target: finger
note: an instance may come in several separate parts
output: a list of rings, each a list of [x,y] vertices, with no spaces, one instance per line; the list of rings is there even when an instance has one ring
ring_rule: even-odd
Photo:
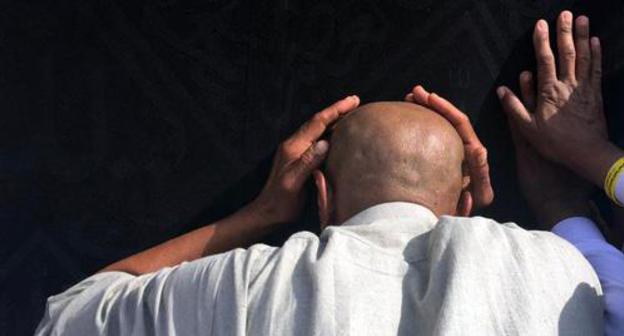
[[[492,202],[494,195],[489,174],[489,167],[487,159],[487,151],[478,138],[472,126],[468,117],[451,103],[434,93],[429,95],[428,106],[446,118],[454,127],[464,142],[466,149],[466,160],[470,169],[471,183],[471,187],[475,204],[480,207],[488,205]]]
[[[585,16],[579,16],[575,21],[575,37],[576,59],[576,77],[579,82],[583,81],[589,78],[592,57],[590,49],[589,34],[589,19]]]
[[[301,156],[298,160],[293,163],[289,172],[291,178],[294,184],[294,188],[298,188],[302,186],[313,171],[321,165],[327,154],[329,147],[329,143],[325,140],[320,140],[308,148]]]
[[[534,120],[532,115],[527,111],[525,107],[515,94],[509,89],[503,86],[502,86],[497,89],[497,94],[500,100],[503,107],[504,112],[523,130],[533,127]]]
[[[536,95],[535,90],[533,76],[530,71],[523,71],[520,75],[519,80],[519,84],[524,105],[526,106],[529,111],[533,111],[535,108],[535,102],[536,104],[535,95]]]
[[[409,93],[405,96],[404,100],[407,102],[414,103],[416,103],[414,99],[414,97],[413,93]]]
[[[321,227],[326,227],[329,223],[329,215],[327,211],[319,211],[319,220]],[[318,182],[322,179],[318,177],[323,175],[323,174],[320,170],[316,169],[312,171],[312,176],[313,174],[317,189],[318,190],[320,191],[323,187]],[[322,209],[325,204],[322,204],[323,201],[322,201],[321,197],[317,197],[317,209]]]
[[[335,121],[340,117],[358,106],[360,101],[358,97],[354,95],[345,98],[337,102],[314,115],[312,119],[305,123],[291,138],[286,140],[294,144],[294,147],[301,148],[302,151],[323,135],[329,125]]]
[[[591,62],[591,82],[594,87],[599,93],[601,89],[602,73],[602,54],[600,41],[598,37],[592,37],[590,42],[591,46],[591,55],[592,53]]]
[[[467,191],[462,191],[462,195],[461,197],[462,203],[460,203],[460,208],[458,209],[458,213],[463,216],[469,216],[471,211],[473,207],[473,200],[471,192]]]
[[[476,134],[472,126],[468,117],[451,103],[450,102],[434,93],[429,95],[428,106],[429,107],[444,117],[453,125],[465,144],[469,144],[482,145]]]
[[[559,75],[561,80],[574,82],[576,80],[575,75],[575,70],[576,66],[575,64],[576,54],[572,31],[573,26],[572,22],[573,16],[570,11],[563,11],[559,16],[557,22],[557,42],[559,61]]]
[[[541,88],[546,84],[557,80],[555,66],[555,62],[552,50],[551,50],[548,32],[548,26],[547,22],[543,20],[539,20],[536,25],[533,36],[533,40],[537,64],[538,80],[538,87]]]
[[[471,188],[473,191],[473,196],[475,204],[479,207],[487,206],[493,201],[494,193],[491,184],[487,154],[487,150],[482,146],[476,146],[468,154],[467,161],[469,166],[471,181]]]
[[[428,102],[430,94],[429,92],[425,90],[422,86],[418,85],[419,86],[414,87],[412,91],[412,93],[415,102],[421,105],[428,106]]]

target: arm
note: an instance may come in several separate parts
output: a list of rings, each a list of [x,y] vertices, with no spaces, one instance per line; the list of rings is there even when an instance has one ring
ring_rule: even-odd
[[[191,261],[209,255],[248,245],[260,239],[272,230],[276,223],[253,203],[228,217],[175,238],[112,264],[97,272],[120,271],[135,275],[139,275],[156,271],[162,268],[176,265],[184,261]]]
[[[153,272],[164,267],[176,265],[184,261],[190,261],[209,255],[248,245],[257,241],[283,223],[291,222],[297,218],[304,203],[303,185],[312,172],[322,163],[328,150],[328,143],[324,140],[317,141],[323,134],[328,126],[344,114],[357,107],[360,99],[356,96],[350,96],[335,103],[317,114],[281,145],[275,157],[272,169],[266,184],[258,197],[250,204],[228,217],[168,241],[105,267],[99,272],[114,271],[121,271],[136,275]]]
[[[218,334],[244,333],[245,321],[240,312],[247,306],[248,288],[254,272],[270,262],[277,249],[260,245],[244,250],[230,250],[236,247],[252,243],[279,225],[293,221],[298,215],[303,204],[303,186],[313,169],[319,166],[327,153],[328,143],[319,139],[329,124],[359,105],[359,98],[351,95],[318,113],[279,147],[267,182],[257,198],[250,204],[229,217],[176,238],[113,264],[62,293],[48,298],[46,309],[35,335],[88,335],[165,334],[192,335],[207,331]],[[227,252],[202,258],[200,257],[228,250]]]

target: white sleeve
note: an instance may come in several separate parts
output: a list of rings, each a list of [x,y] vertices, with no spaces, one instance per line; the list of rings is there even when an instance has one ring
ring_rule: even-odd
[[[242,249],[232,251],[188,262],[153,273],[137,276],[121,272],[105,272],[96,274],[84,280],[62,293],[48,299],[44,316],[37,329],[35,336],[52,335],[185,335],[238,334],[245,332],[246,293],[250,274],[254,266],[253,255],[263,251],[259,249],[250,252]]]
[[[592,266],[597,274],[603,289],[605,306],[605,335],[624,335],[624,254],[619,250],[607,242],[592,220],[584,217],[572,217],[562,221],[553,227],[552,232],[563,238],[572,244],[582,253]]]

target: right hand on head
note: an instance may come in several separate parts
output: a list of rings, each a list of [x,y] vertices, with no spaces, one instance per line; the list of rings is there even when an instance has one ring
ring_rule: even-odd
[[[527,70],[520,75],[520,88],[524,103],[509,89],[504,86],[498,88],[497,93],[510,121],[541,155],[548,159],[564,165],[589,178],[591,174],[581,167],[583,161],[587,161],[593,152],[608,145],[606,123],[603,111],[601,88],[601,47],[597,37],[590,38],[588,17],[582,16],[578,17],[573,25],[573,14],[564,10],[557,20],[558,71],[549,40],[548,25],[543,19],[537,22],[533,36],[533,40],[537,64],[537,89],[535,89],[533,75]],[[599,183],[599,177],[593,181]]]
[[[463,192],[463,196],[468,204],[467,208],[471,208],[473,203],[478,208],[487,206],[491,204],[494,198],[494,192],[491,183],[489,172],[489,167],[486,148],[482,144],[472,126],[468,117],[450,102],[434,93],[429,93],[422,86],[417,85],[405,96],[405,101],[415,103],[429,108],[443,116],[452,124],[463,141],[465,154],[465,166],[470,178],[469,185],[469,189]]]

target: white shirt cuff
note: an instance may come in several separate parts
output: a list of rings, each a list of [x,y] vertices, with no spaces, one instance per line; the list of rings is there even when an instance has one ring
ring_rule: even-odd
[[[596,239],[605,241],[605,238],[592,220],[586,217],[571,217],[561,221],[554,226],[551,231],[574,245],[582,241]]]

